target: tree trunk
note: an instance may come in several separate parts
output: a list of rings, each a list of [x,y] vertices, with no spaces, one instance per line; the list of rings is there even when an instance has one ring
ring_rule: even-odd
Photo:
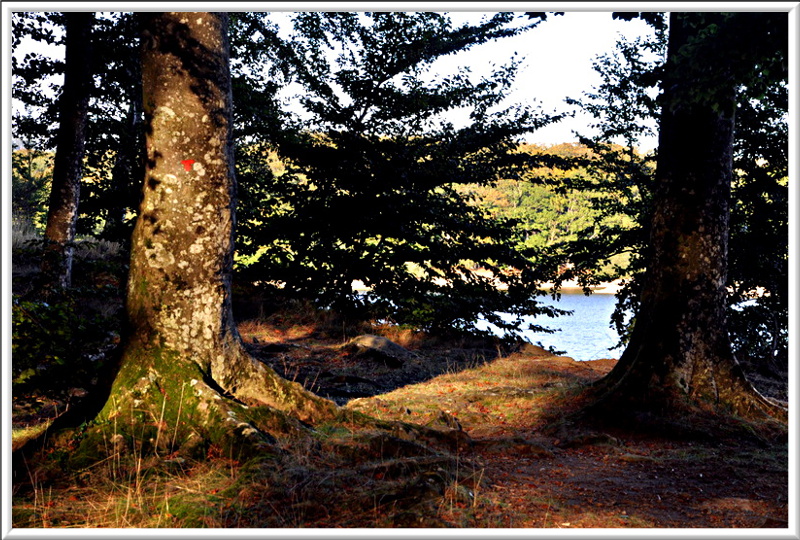
[[[109,240],[120,242],[127,245],[130,240],[131,231],[124,221],[128,209],[138,203],[135,187],[141,180],[143,169],[144,138],[141,79],[138,67],[139,63],[135,61],[136,68],[128,71],[132,84],[129,90],[130,101],[125,129],[120,138],[120,143],[111,173],[111,184],[108,198],[106,220],[101,236]]]
[[[234,213],[236,190],[231,133],[231,89],[228,54],[227,17],[226,13],[144,13],[142,66],[147,158],[142,203],[133,236],[127,299],[130,333],[110,398],[98,419],[106,433],[125,431],[126,436],[159,452],[211,443],[237,449],[245,439],[257,444],[270,441],[269,428],[288,421],[285,412],[307,423],[329,418],[336,410],[335,404],[306,392],[300,385],[287,381],[245,353],[232,316],[231,301]]]
[[[46,228],[44,233],[46,243],[42,261],[42,288],[45,292],[67,288],[71,283],[73,248],[78,211],[81,175],[84,155],[85,129],[89,100],[89,94],[92,83],[92,43],[91,36],[94,14],[90,12],[66,13],[66,52],[63,90],[60,100],[60,120]]]
[[[700,100],[692,96],[703,95],[703,82],[686,77],[691,73],[690,61],[718,66],[726,57],[688,59],[677,52],[697,35],[699,25],[692,26],[692,14],[673,14],[671,18],[667,70],[665,75],[650,247],[650,260],[630,342],[612,372],[598,384],[602,402],[609,400],[630,409],[644,409],[664,413],[697,406],[734,413],[744,417],[783,416],[784,412],[759,395],[746,379],[732,352],[726,325],[726,285],[729,205],[731,180],[735,94],[734,81],[727,81],[727,87],[716,87]]]

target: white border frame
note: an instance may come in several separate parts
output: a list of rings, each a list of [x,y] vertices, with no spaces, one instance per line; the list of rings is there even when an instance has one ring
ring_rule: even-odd
[[[798,91],[798,66],[800,14],[800,2],[446,2],[409,2],[337,1],[327,2],[232,2],[223,4],[230,11],[363,11],[370,10],[403,11],[427,10],[435,11],[663,11],[786,11],[790,16],[789,115],[790,119],[789,140],[789,279],[789,382],[790,431],[789,442],[789,529],[461,529],[449,530],[427,529],[88,529],[11,529],[11,383],[10,378],[11,326],[11,141],[10,132],[11,92],[11,12],[23,10],[40,11],[156,11],[166,4],[146,2],[2,2],[2,119],[2,162],[0,244],[2,259],[0,266],[2,301],[0,305],[2,373],[0,392],[0,451],[2,455],[0,503],[0,539],[89,538],[162,538],[186,536],[193,538],[343,538],[384,536],[394,538],[446,537],[467,538],[490,536],[514,538],[528,537],[547,538],[639,537],[676,538],[755,538],[800,539],[797,511],[797,398],[799,353],[796,335],[800,268],[796,259],[798,243],[798,154],[800,147],[798,136],[798,113],[800,106]],[[221,11],[219,2],[173,2],[167,6],[194,11]]]

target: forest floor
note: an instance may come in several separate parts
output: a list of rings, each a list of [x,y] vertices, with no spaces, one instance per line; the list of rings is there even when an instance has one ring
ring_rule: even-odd
[[[266,461],[245,463],[211,450],[204,459],[194,461],[172,456],[127,458],[115,456],[82,471],[65,471],[59,464],[69,449],[68,441],[52,441],[44,451],[26,452],[14,481],[12,507],[13,527],[246,527],[271,528],[396,527],[521,528],[788,528],[788,444],[785,436],[704,434],[695,430],[647,434],[632,426],[602,431],[564,421],[580,391],[612,369],[615,359],[578,362],[531,345],[506,353],[483,342],[443,342],[384,328],[386,336],[403,347],[401,354],[385,355],[315,331],[313,326],[263,321],[245,321],[239,329],[251,353],[287,378],[333,400],[353,416],[354,422],[321,427],[305,440],[279,440],[282,452]],[[66,406],[66,402],[34,396],[14,396],[14,433],[40,425]],[[785,401],[787,381],[761,378],[757,381],[763,393]],[[386,421],[383,432],[355,421],[357,412]]]

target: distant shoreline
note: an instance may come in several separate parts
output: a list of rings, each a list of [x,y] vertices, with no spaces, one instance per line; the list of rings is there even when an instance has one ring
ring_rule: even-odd
[[[623,281],[618,279],[610,282],[601,282],[596,285],[593,285],[589,287],[593,294],[616,294],[623,286]],[[559,292],[571,294],[583,292],[583,287],[578,284],[576,280],[565,280],[559,289]],[[552,290],[554,286],[552,282],[542,284],[541,289],[546,290]]]
[[[593,294],[616,294],[623,286],[623,280],[615,280],[608,282],[601,282],[590,287]],[[583,287],[578,284],[576,280],[567,280],[562,283],[559,292],[570,294],[574,294],[583,291]],[[355,280],[352,285],[354,292],[367,292],[371,290],[370,288],[365,286],[363,282],[359,280]],[[540,289],[549,291],[553,289],[553,282],[548,282],[541,285]],[[447,280],[440,280],[440,284],[447,284]]]

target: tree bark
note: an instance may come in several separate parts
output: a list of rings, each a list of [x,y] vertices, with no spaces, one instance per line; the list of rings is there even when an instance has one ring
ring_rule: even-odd
[[[285,421],[285,413],[309,423],[332,417],[336,405],[305,391],[300,385],[281,379],[274,371],[246,354],[234,322],[231,306],[231,284],[236,194],[231,127],[231,91],[227,29],[228,19],[225,13],[143,13],[142,68],[147,157],[142,204],[133,235],[127,299],[130,333],[111,395],[99,417],[100,425],[128,426],[129,435],[159,451],[197,445],[198,440],[237,448],[245,438],[259,444],[269,441],[269,427]]]
[[[46,243],[42,261],[42,288],[45,292],[64,289],[71,285],[73,246],[80,194],[80,186],[84,152],[86,119],[88,111],[89,94],[92,83],[92,27],[95,13],[87,12],[66,13],[66,44],[64,82],[60,103],[60,120],[46,228],[44,233]]]
[[[138,206],[136,185],[137,187],[143,174],[144,133],[143,122],[141,77],[138,59],[132,58],[134,65],[127,71],[132,83],[128,91],[130,100],[125,128],[120,138],[120,143],[111,173],[111,183],[107,206],[106,221],[101,237],[127,245],[130,240],[131,232],[130,227],[126,225],[125,219],[128,208]]]
[[[668,56],[664,84],[650,246],[651,252],[640,304],[629,343],[613,371],[598,384],[602,402],[611,401],[627,408],[665,413],[698,406],[716,411],[728,411],[744,417],[784,416],[785,412],[759,395],[746,379],[731,349],[726,322],[726,280],[728,249],[728,226],[735,103],[735,81],[728,79],[721,88],[717,79],[713,88],[703,88],[706,81],[694,79],[688,62],[705,63],[725,72],[725,61],[734,61],[733,57],[689,58],[684,53],[701,28],[690,14],[672,13],[671,17]]]

